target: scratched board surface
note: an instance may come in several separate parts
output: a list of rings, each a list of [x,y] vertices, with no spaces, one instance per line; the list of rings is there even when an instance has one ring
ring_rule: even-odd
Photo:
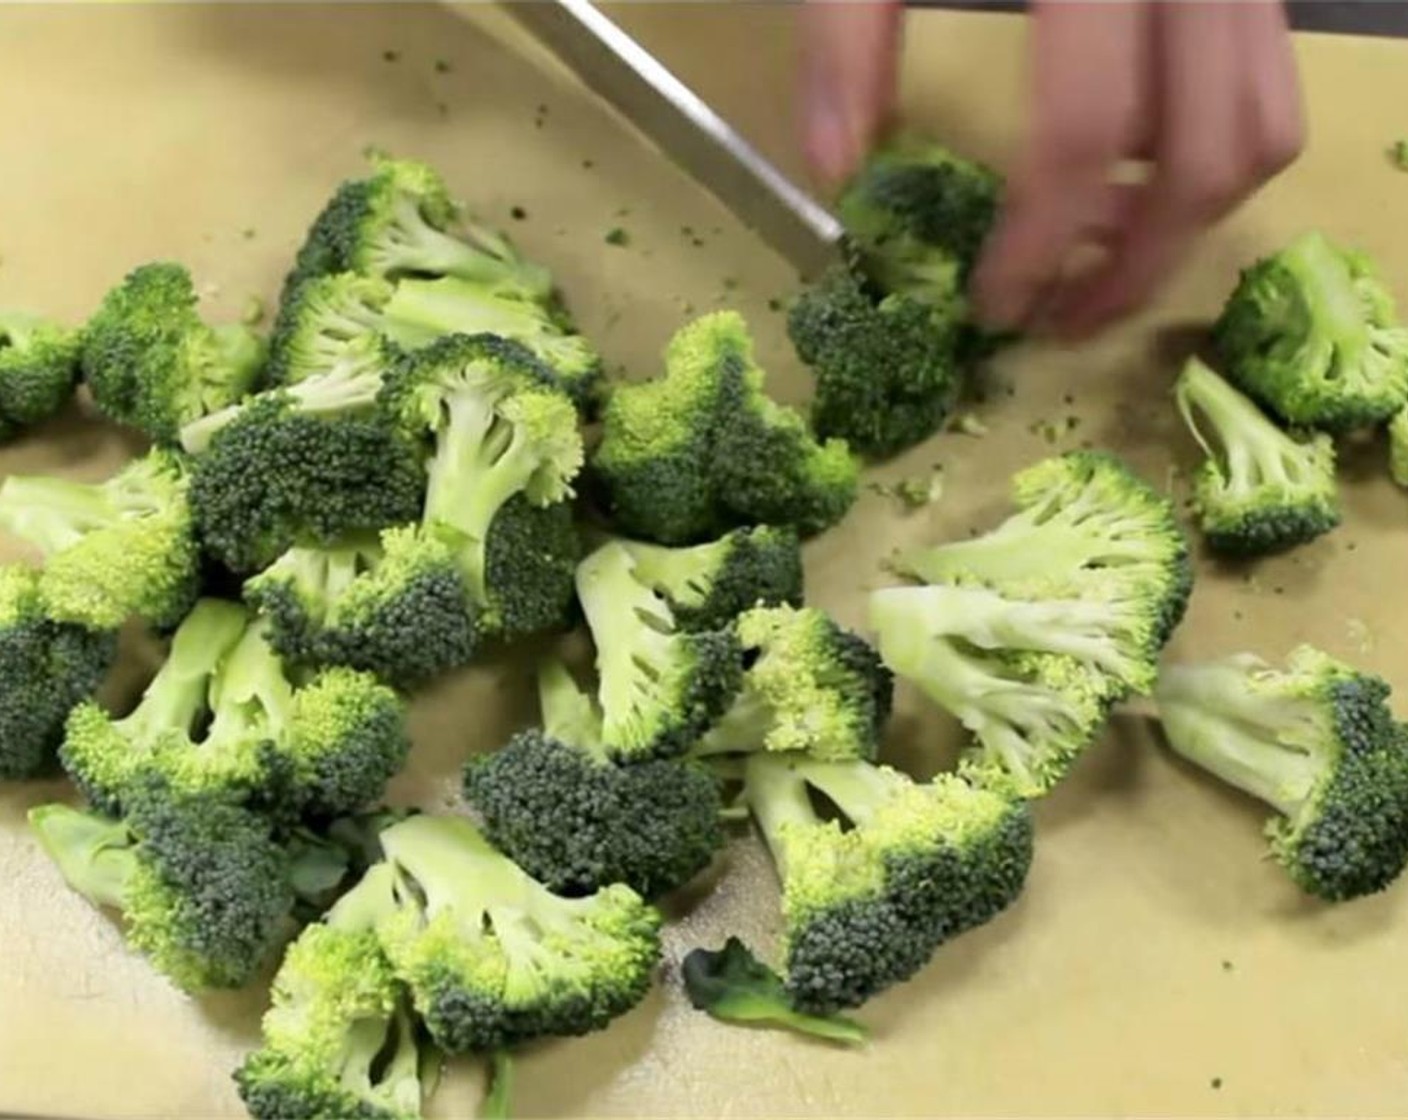
[[[645,376],[670,333],[689,313],[730,305],[748,314],[778,394],[801,401],[808,390],[769,302],[788,293],[789,271],[588,96],[485,33],[481,11],[405,5],[0,6],[0,103],[13,107],[0,134],[0,299],[78,320],[132,264],[172,256],[192,266],[213,315],[237,316],[252,294],[270,299],[307,221],[368,144],[435,162],[478,213],[510,227],[527,252],[549,264],[614,367]],[[867,1053],[840,1052],[779,1035],[725,1029],[692,1012],[671,981],[607,1033],[529,1050],[519,1064],[516,1110],[521,1116],[1402,1115],[1408,1095],[1408,1008],[1400,994],[1408,888],[1333,910],[1306,904],[1262,856],[1259,810],[1170,762],[1138,719],[1121,716],[1071,780],[1040,808],[1037,858],[1024,899],[994,923],[955,942],[916,980],[864,1009],[876,1037]],[[1026,346],[1002,358],[982,417],[988,436],[944,435],[875,474],[893,480],[942,463],[944,498],[916,515],[867,490],[845,526],[808,546],[811,595],[851,625],[893,547],[965,534],[1002,516],[1006,475],[1041,455],[1086,440],[1122,453],[1160,486],[1193,452],[1165,397],[1172,374],[1248,259],[1311,225],[1373,250],[1408,301],[1408,176],[1390,170],[1381,152],[1402,127],[1408,48],[1392,42],[1302,39],[1312,142],[1304,162],[1204,245],[1158,305],[1097,344],[1072,351]],[[25,809],[66,792],[58,783],[0,790],[0,1109],[101,1117],[223,1117],[241,1114],[227,1074],[256,1036],[263,990],[190,1001],[125,952],[116,927],[67,892],[24,830]],[[1247,648],[1275,657],[1305,639],[1384,674],[1408,695],[1408,648],[1395,603],[1408,511],[1372,447],[1346,465],[1346,526],[1293,556],[1235,572],[1206,563],[1174,656],[1205,656]],[[791,15],[783,6],[628,5],[625,22],[792,172]],[[1019,136],[1023,23],[1010,17],[928,12],[913,19],[905,67],[904,107],[912,122],[1000,165]],[[533,715],[523,659],[472,668],[415,701],[413,764],[392,789],[396,802],[453,806],[462,758],[494,746]],[[687,949],[736,931],[766,947],[775,938],[775,887],[760,849],[745,835],[730,847],[711,894],[701,889],[672,905],[666,981]],[[134,450],[122,435],[76,412],[0,454],[0,469],[100,478]],[[950,722],[902,687],[886,750],[921,775],[946,764],[958,739]],[[431,1114],[469,1116],[479,1089],[475,1070],[455,1068]],[[134,637],[110,692],[118,698],[150,671],[152,647]]]

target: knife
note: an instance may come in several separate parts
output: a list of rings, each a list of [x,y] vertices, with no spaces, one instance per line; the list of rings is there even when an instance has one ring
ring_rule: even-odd
[[[506,9],[518,23],[573,71],[586,86],[607,101],[656,146],[726,206],[741,221],[793,265],[804,280],[812,279],[844,256],[843,227],[829,211],[791,181],[659,61],[588,0],[503,0]]]

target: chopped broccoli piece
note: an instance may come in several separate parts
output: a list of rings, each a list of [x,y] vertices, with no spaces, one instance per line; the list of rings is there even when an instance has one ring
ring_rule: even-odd
[[[618,386],[604,407],[602,440],[592,464],[604,489],[609,511],[623,532],[642,539],[672,545],[699,543],[741,525],[764,524],[795,527],[802,536],[815,534],[839,521],[853,502],[858,488],[858,465],[843,440],[817,441],[800,415],[767,397],[745,322],[735,312],[718,312],[694,321],[676,334],[667,348],[665,377],[644,383]]]
[[[577,568],[577,592],[597,649],[604,751],[615,760],[627,761],[683,754],[729,706],[741,686],[742,664],[738,638],[730,631],[680,632],[668,603],[638,578],[631,554],[620,542],[610,542],[592,553]]]
[[[1329,435],[1319,432],[1299,441],[1279,428],[1250,400],[1195,357],[1186,364],[1176,384],[1176,398],[1185,422],[1207,456],[1193,479],[1195,509],[1209,545],[1217,551],[1241,554],[1262,554],[1293,547],[1333,530],[1340,522],[1335,476],[1335,448]],[[1198,415],[1211,427],[1211,439],[1198,424]]]
[[[1230,380],[1289,424],[1339,432],[1388,420],[1408,399],[1408,331],[1400,324],[1392,296],[1366,254],[1334,245],[1319,232],[1309,232],[1244,270],[1213,331]]]
[[[479,1109],[478,1120],[511,1120],[511,1105],[513,1085],[513,1061],[510,1051],[497,1048],[488,1057],[488,1090]]]
[[[781,978],[771,969],[758,960],[738,937],[730,936],[720,950],[693,949],[684,959],[681,970],[687,994],[693,1007],[722,1021],[769,1026],[852,1046],[865,1044],[870,1034],[860,1023],[840,1015],[811,1015],[795,1010]]]
[[[276,951],[294,903],[287,852],[272,840],[269,821],[246,810],[211,798],[179,795],[159,782],[131,794],[125,818],[113,819],[57,803],[33,808],[28,816],[41,844],[72,888],[95,905],[119,909],[125,918],[127,942],[181,989],[194,994],[209,989],[243,987]]]
[[[437,1044],[450,1053],[498,1049],[545,1036],[578,1036],[601,1028],[639,1003],[649,989],[660,955],[661,915],[625,885],[613,884],[585,898],[567,899],[554,895],[491,846],[468,819],[426,814],[396,824],[381,834],[382,846],[397,875],[396,908],[377,923],[378,934],[398,976],[409,985],[415,1006]]]
[[[0,527],[39,549],[46,558],[40,587],[53,618],[101,630],[116,629],[133,616],[160,628],[173,625],[189,610],[199,589],[199,555],[194,532],[188,467],[181,455],[155,449],[103,482],[91,484],[50,477],[9,476],[0,488]]]
[[[0,439],[7,439],[56,415],[72,397],[78,380],[82,337],[80,332],[39,317],[16,311],[0,310]]]
[[[69,711],[97,688],[116,657],[117,643],[114,631],[97,631],[71,624],[56,622],[47,612],[37,571],[23,566],[0,566],[0,779],[9,780],[39,776],[52,768]]]
[[[210,327],[197,311],[198,298],[189,272],[178,263],[158,262],[138,267],[107,295],[85,329],[81,369],[98,410],[113,421],[137,428],[161,445],[174,445],[182,427],[237,401],[259,386],[267,351],[262,338],[243,323]]]
[[[819,1016],[859,1006],[883,990],[914,975],[942,943],[995,917],[1020,895],[1031,862],[1033,837],[1030,811],[1024,802],[944,774],[923,785],[892,769],[863,762],[800,761],[797,756],[758,752],[747,757],[746,798],[771,851],[782,884],[786,988],[794,1008]],[[833,802],[843,819],[822,820],[812,802],[813,789]]]
[[[1271,854],[1300,888],[1327,901],[1341,901],[1381,891],[1398,878],[1408,860],[1408,732],[1394,722],[1388,703],[1390,688],[1382,679],[1350,667],[1309,646],[1293,650],[1282,669],[1246,653],[1210,662],[1170,666],[1161,677],[1156,697],[1168,744],[1180,756],[1274,808],[1278,815],[1266,824]]]
[[[817,384],[810,417],[819,435],[844,439],[854,451],[876,458],[888,457],[939,432],[949,416],[962,385],[958,348],[962,322],[956,301],[938,308],[902,294],[879,295],[849,269],[838,266],[802,294],[789,311],[788,332],[799,359],[810,368]]]
[[[742,690],[735,702],[692,750],[696,756],[755,751],[802,751],[819,760],[874,759],[891,710],[894,678],[871,646],[856,635],[845,630],[819,608],[782,606],[749,610],[738,619],[736,627],[746,666]]]
[[[344,360],[352,347],[365,344],[367,336],[384,332],[384,310],[395,289],[391,282],[374,277],[338,272],[314,277],[297,286],[280,306],[269,344],[268,381],[273,385],[289,385],[326,372]]]
[[[1390,476],[1397,485],[1408,488],[1408,406],[1393,415],[1388,426]]]
[[[718,539],[693,546],[676,548],[631,541],[621,541],[633,561],[637,578],[666,600],[681,631],[721,629],[731,624],[738,615],[755,606],[802,605],[804,578],[799,539],[794,529],[762,527],[734,529]]]
[[[681,886],[706,867],[723,842],[718,783],[700,764],[674,759],[654,759],[618,765],[607,756],[601,738],[601,716],[592,700],[581,692],[565,666],[556,660],[543,663],[538,676],[544,726],[519,733],[498,751],[471,759],[464,772],[466,802],[483,818],[487,838],[548,889],[578,896],[619,881],[649,899]]]

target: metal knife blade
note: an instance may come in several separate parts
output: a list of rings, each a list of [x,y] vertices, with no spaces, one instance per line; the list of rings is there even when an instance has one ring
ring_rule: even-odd
[[[782,173],[688,87],[589,0],[504,0],[506,10],[596,93],[604,99],[796,268],[803,279],[811,279],[843,256],[843,229],[834,216]]]

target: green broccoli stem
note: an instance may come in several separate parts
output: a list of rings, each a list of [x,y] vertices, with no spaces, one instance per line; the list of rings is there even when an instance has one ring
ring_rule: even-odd
[[[554,328],[538,305],[495,290],[491,282],[499,277],[488,277],[488,282],[452,276],[434,280],[401,280],[384,310],[384,329],[392,340],[404,346],[414,348],[426,345],[447,334],[491,334],[522,341],[553,332]]]
[[[294,690],[287,677],[281,660],[269,643],[266,623],[259,621],[247,627],[215,679],[211,692],[215,714],[202,749],[217,753],[226,743],[245,741],[253,731],[276,742],[289,723],[294,698]]]
[[[43,849],[59,868],[69,886],[97,905],[120,909],[124,908],[128,885],[138,865],[130,831],[125,823],[61,804],[47,804],[30,809],[28,819]]]
[[[396,871],[389,862],[379,862],[370,867],[355,886],[344,894],[328,912],[324,922],[329,926],[350,933],[375,930],[379,924],[396,911]]]
[[[816,824],[818,819],[801,773],[787,759],[758,752],[750,756],[745,767],[745,798],[761,830],[781,879],[786,880],[784,832],[791,826],[808,826]]]
[[[1293,481],[1285,468],[1288,436],[1265,416],[1257,405],[1197,358],[1189,360],[1180,374],[1175,391],[1176,400],[1185,423],[1207,456],[1224,465],[1229,489],[1245,495],[1259,485],[1289,485]],[[1215,430],[1217,448],[1204,434],[1194,415],[1195,410],[1207,418]]]
[[[627,546],[635,563],[639,578],[650,586],[668,591],[673,599],[695,605],[705,598],[709,585],[719,570],[727,545],[726,538],[696,546],[677,548],[640,542],[628,542]]]
[[[230,385],[247,385],[263,364],[267,354],[266,344],[260,335],[250,327],[240,324],[222,324],[212,328],[220,375],[215,388],[227,391]]]
[[[1342,257],[1322,234],[1312,233],[1299,237],[1284,249],[1279,259],[1303,287],[1307,297],[1301,304],[1311,323],[1307,335],[1324,339],[1333,345],[1336,369],[1360,369],[1371,340],[1363,305],[1356,292],[1349,268]]]
[[[422,1108],[421,1069],[421,1058],[416,1036],[416,1024],[404,1005],[397,1007],[391,1026],[395,1039],[393,1051],[381,1072],[376,1088],[377,1095],[389,1101],[393,1114],[399,1116],[419,1116]]]
[[[78,542],[89,532],[109,526],[118,520],[103,486],[43,476],[11,476],[0,486],[0,528],[32,544],[47,556],[60,552]]]
[[[602,737],[602,717],[592,698],[580,688],[565,665],[559,659],[551,658],[540,666],[538,676],[538,690],[544,730],[551,738],[582,750],[603,761],[607,758]]]
[[[144,692],[136,708],[120,722],[122,726],[143,729],[136,737],[146,738],[165,729],[178,728],[189,735],[198,717],[208,708],[212,681],[221,663],[245,630],[248,618],[244,609],[235,603],[204,598],[197,603],[175,634],[166,660]]]
[[[766,750],[766,738],[773,729],[775,714],[771,705],[756,689],[749,687],[746,682],[743,689],[720,719],[690,750],[690,754],[699,758]]]
[[[875,819],[878,810],[906,783],[891,772],[864,762],[808,762],[804,772],[807,782],[824,792],[854,825],[864,825]]]
[[[511,904],[526,899],[534,884],[530,878],[490,845],[473,823],[464,818],[426,814],[414,816],[382,832],[381,841],[387,860],[401,873],[411,879],[423,900],[427,921],[443,912],[460,910],[467,922],[478,909],[486,910],[499,899]]]
[[[511,1053],[505,1050],[495,1050],[489,1056],[488,1089],[478,1113],[479,1120],[510,1120],[511,1112],[513,1073],[513,1063]]]
[[[392,221],[387,227],[390,244],[384,248],[393,272],[406,267],[420,273],[432,273],[489,283],[513,279],[515,270],[479,248],[432,225],[421,212],[419,200],[414,195],[400,194],[392,202]]]

